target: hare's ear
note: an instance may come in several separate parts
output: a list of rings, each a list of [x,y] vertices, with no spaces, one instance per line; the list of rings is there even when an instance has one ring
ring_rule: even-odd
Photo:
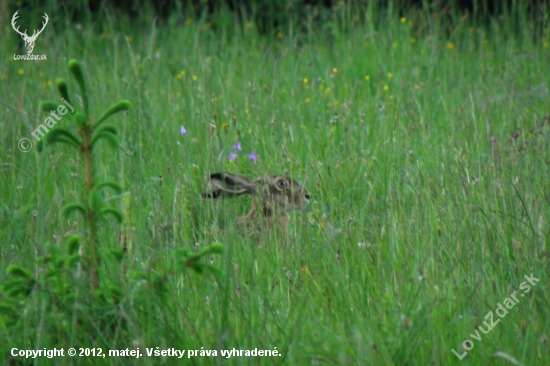
[[[210,182],[217,188],[201,195],[204,198],[226,198],[235,197],[244,194],[251,194],[256,192],[258,185],[257,183],[243,176],[226,173],[215,173],[210,175]]]

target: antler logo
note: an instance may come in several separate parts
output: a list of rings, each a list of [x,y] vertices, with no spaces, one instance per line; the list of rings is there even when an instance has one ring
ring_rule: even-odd
[[[16,28],[16,20],[19,16],[17,10],[12,19],[11,24],[13,28],[17,33],[21,35],[25,43],[25,47],[28,55],[30,55],[34,48],[35,42],[37,38],[43,31],[47,24],[49,19],[46,13],[44,15],[45,23],[44,21],[42,27],[39,31],[35,30],[31,36],[26,35],[27,29],[23,32],[19,31],[19,27]]]

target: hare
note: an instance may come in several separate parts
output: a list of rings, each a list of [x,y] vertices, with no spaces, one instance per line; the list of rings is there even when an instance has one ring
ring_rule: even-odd
[[[215,186],[215,189],[203,194],[202,197],[215,199],[236,197],[245,194],[250,194],[253,196],[251,209],[248,214],[238,219],[238,225],[254,229],[259,231],[256,215],[258,208],[258,201],[261,200],[261,211],[262,221],[266,223],[269,228],[272,228],[276,220],[284,235],[286,233],[289,217],[288,212],[295,210],[299,210],[308,205],[310,197],[309,191],[303,187],[300,183],[292,179],[280,176],[269,176],[252,180],[244,176],[226,173],[215,173],[210,175],[209,181]]]

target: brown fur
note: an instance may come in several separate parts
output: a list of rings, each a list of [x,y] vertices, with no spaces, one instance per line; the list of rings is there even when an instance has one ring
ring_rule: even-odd
[[[245,194],[250,194],[253,196],[252,201],[252,206],[248,214],[238,219],[238,225],[245,225],[250,229],[254,228],[258,229],[258,224],[255,220],[259,204],[261,204],[261,214],[263,221],[267,223],[271,229],[276,222],[284,233],[286,233],[289,217],[288,212],[301,209],[309,203],[310,193],[298,182],[290,178],[279,176],[269,176],[252,180],[244,176],[227,173],[215,173],[210,175],[210,182],[214,185],[215,189],[201,195],[206,198],[228,198],[235,197]]]

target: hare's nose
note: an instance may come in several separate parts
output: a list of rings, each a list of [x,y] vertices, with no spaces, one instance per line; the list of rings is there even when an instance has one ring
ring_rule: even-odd
[[[305,194],[305,198],[309,200],[310,199],[310,195],[311,194],[307,193]]]

